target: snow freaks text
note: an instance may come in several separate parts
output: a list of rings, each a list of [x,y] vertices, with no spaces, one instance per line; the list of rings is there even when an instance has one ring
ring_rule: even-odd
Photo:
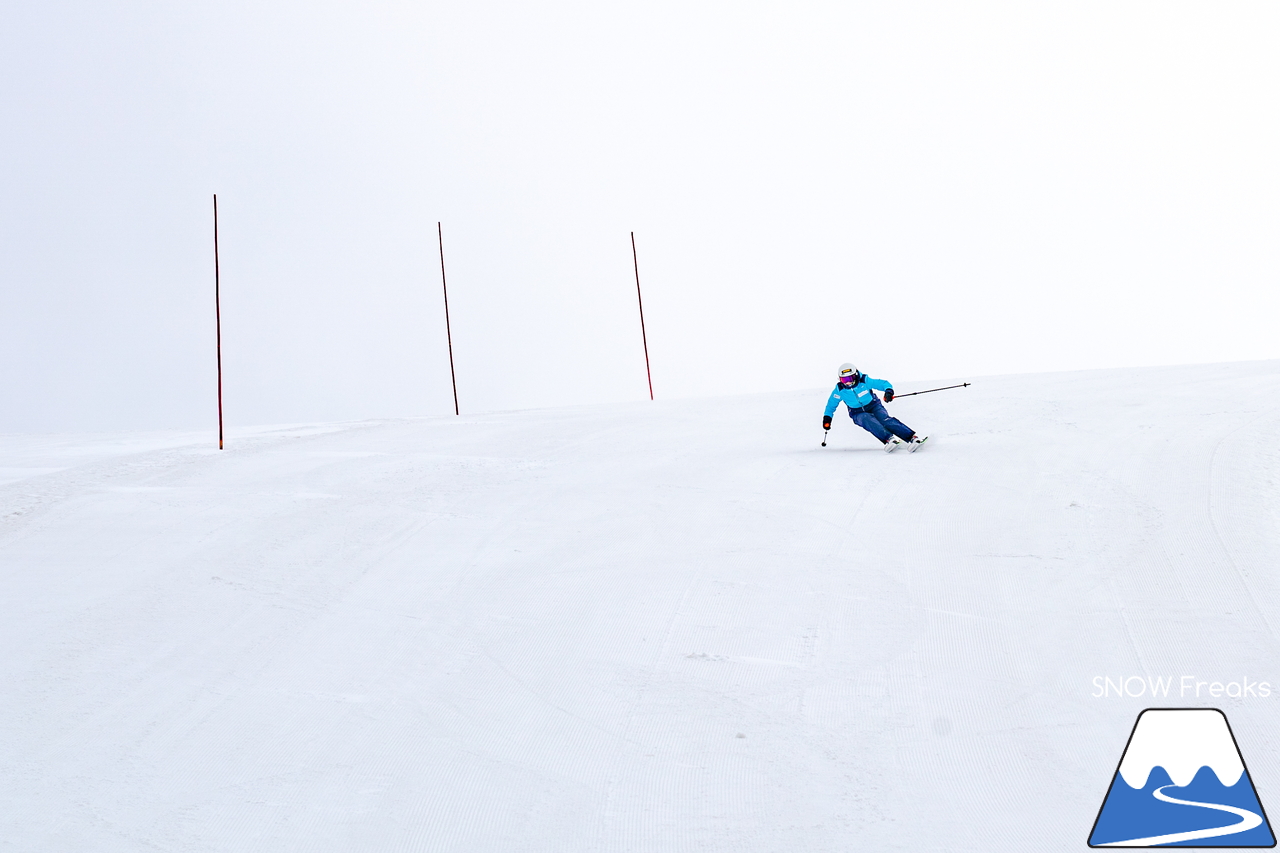
[[[1109,698],[1168,697],[1172,695],[1178,698],[1268,698],[1273,690],[1268,681],[1253,681],[1246,677],[1231,681],[1207,681],[1190,675],[1162,677],[1136,676],[1124,677],[1095,676],[1092,680],[1093,687],[1092,698]]]

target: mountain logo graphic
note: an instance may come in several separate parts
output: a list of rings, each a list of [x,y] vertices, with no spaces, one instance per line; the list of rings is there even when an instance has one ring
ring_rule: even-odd
[[[1089,847],[1276,847],[1276,840],[1224,713],[1217,709],[1146,709],[1139,714],[1089,838]]]

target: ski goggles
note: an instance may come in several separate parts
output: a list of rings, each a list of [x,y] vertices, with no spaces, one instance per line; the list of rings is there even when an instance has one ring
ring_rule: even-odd
[[[857,378],[857,373],[845,376],[841,376],[839,380],[841,384],[846,385],[855,385]]]

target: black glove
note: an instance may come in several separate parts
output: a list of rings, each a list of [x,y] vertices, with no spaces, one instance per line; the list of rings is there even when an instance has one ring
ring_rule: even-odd
[[[832,421],[831,416],[823,416],[823,426],[824,430],[830,430]]]
[[[894,398],[894,390],[890,387],[884,392],[883,396],[884,402],[891,402]]]

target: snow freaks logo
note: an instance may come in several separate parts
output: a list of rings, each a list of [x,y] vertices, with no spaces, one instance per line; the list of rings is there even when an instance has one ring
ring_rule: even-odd
[[[1277,844],[1225,715],[1218,709],[1146,709],[1139,715],[1088,840],[1089,847],[1273,847]]]
[[[1095,698],[1125,697],[1132,698],[1147,696],[1154,698],[1167,698],[1172,687],[1179,698],[1221,697],[1240,698],[1268,698],[1273,691],[1268,681],[1251,681],[1247,676],[1238,681],[1223,682],[1198,680],[1195,676],[1183,675],[1175,682],[1173,677],[1136,676],[1114,678],[1106,676],[1096,676],[1092,679],[1093,689],[1091,696]]]

